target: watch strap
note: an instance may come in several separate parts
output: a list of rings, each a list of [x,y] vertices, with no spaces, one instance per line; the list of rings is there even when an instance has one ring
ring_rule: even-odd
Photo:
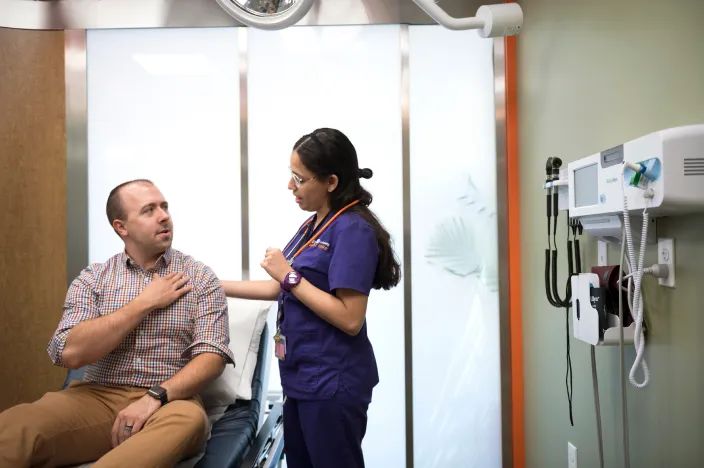
[[[282,284],[282,289],[287,292],[291,290],[291,289],[299,284],[302,279],[302,275],[296,271],[290,271],[286,276]]]

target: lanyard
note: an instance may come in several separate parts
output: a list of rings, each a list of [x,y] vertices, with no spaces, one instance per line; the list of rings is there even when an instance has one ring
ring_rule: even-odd
[[[293,263],[293,261],[301,252],[322,235],[322,234],[331,224],[336,218],[348,209],[353,206],[360,202],[356,200],[341,209],[329,220],[325,224],[322,228],[318,230],[317,234],[313,236],[288,259],[289,265]],[[299,245],[302,240],[306,238],[309,230],[312,219],[307,221],[303,226],[306,227],[306,231],[304,235],[300,238],[296,245],[289,253],[295,249]]]
[[[351,207],[360,202],[356,200],[341,209],[330,219],[312,236],[289,258],[285,255],[290,266],[292,264],[294,259],[306,248],[322,235],[322,234],[331,224],[336,218]],[[293,247],[289,250],[289,254],[295,250],[308,235],[312,221],[310,218],[304,225],[299,232],[305,227],[306,231],[300,238]],[[283,297],[282,295],[277,318],[277,335],[280,330],[280,326],[283,319]],[[286,247],[284,250],[288,250],[293,241],[293,239]]]

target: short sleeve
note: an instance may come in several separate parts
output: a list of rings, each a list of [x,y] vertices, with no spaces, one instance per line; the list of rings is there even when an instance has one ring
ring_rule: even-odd
[[[354,223],[341,230],[336,237],[329,269],[329,284],[331,292],[337,289],[351,289],[367,295],[371,292],[379,257],[378,243],[375,232],[370,225],[362,223]]]
[[[198,298],[197,309],[194,315],[194,338],[192,343],[183,354],[192,360],[197,354],[207,353],[219,354],[227,363],[234,364],[234,356],[229,347],[230,340],[229,327],[229,314],[227,300],[223,289],[216,275],[209,267],[203,266],[196,275],[195,282],[198,286]]]
[[[71,284],[67,293],[63,309],[63,316],[57,328],[50,341],[48,348],[48,353],[53,363],[58,366],[64,367],[62,356],[67,337],[72,328],[82,322],[99,317],[95,289],[96,278],[92,267],[86,267],[81,273]]]

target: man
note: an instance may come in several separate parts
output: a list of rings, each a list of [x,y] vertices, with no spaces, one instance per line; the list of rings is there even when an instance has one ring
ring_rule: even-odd
[[[68,290],[62,318],[47,350],[54,364],[74,369],[88,366],[83,382],[73,382],[66,390],[48,393],[35,403],[19,405],[0,414],[0,468],[73,465],[97,460],[94,468],[170,466],[202,450],[209,431],[207,418],[198,394],[209,383],[219,376],[228,362],[234,364],[229,345],[228,311],[225,295],[217,277],[207,266],[172,248],[173,226],[167,203],[159,190],[150,181],[139,180],[122,183],[109,194],[106,212],[111,225],[124,242],[125,250],[102,264],[89,265],[73,282]]]

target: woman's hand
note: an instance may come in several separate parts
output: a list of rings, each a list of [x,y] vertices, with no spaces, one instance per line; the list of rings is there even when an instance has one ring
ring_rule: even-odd
[[[261,262],[261,266],[273,279],[279,283],[283,282],[287,273],[293,271],[293,269],[288,263],[281,250],[279,249],[267,248],[264,260]]]

